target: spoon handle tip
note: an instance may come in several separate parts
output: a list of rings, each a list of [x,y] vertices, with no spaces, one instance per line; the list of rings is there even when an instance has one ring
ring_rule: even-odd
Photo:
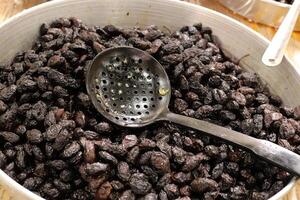
[[[279,28],[268,47],[265,52],[262,58],[262,62],[266,65],[272,67],[272,66],[276,66],[280,64],[284,56],[285,50],[288,43],[290,37],[291,37],[294,27],[299,15],[300,9],[300,0],[295,0],[289,11],[284,19],[281,24]]]

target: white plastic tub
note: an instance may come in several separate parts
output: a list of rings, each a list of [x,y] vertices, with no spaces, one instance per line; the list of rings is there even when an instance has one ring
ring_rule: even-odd
[[[273,0],[218,0],[219,2],[233,11],[247,18],[256,22],[264,24],[275,27],[279,27],[279,26],[284,18],[288,11],[291,6],[290,4],[281,3]],[[300,16],[295,26],[295,31],[300,31]]]

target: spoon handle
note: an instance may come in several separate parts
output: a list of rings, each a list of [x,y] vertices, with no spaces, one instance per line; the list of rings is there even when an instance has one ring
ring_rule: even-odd
[[[250,150],[256,154],[264,159],[269,161],[279,166],[296,175],[300,176],[300,155],[299,155],[280,146],[271,142],[265,140],[257,139],[241,133],[204,121],[169,112],[166,112],[162,117],[163,120],[167,120],[181,125],[193,128],[208,134],[228,141]]]
[[[290,7],[289,11],[284,19],[274,37],[266,50],[262,58],[262,61],[265,65],[270,66],[276,66],[280,64],[284,55],[285,50],[292,33],[300,11],[300,0],[295,0],[291,7]]]

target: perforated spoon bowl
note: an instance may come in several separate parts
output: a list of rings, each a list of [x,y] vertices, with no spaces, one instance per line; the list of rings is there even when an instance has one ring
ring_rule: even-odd
[[[293,152],[271,142],[265,140],[257,139],[230,129],[229,129],[204,121],[176,114],[169,111],[168,106],[171,96],[171,86],[167,74],[162,66],[157,60],[147,53],[138,49],[131,47],[117,47],[108,49],[97,55],[87,70],[86,79],[86,83],[87,91],[95,108],[105,117],[116,124],[127,127],[142,127],[157,121],[165,120],[196,129],[208,134],[238,145],[247,149],[266,160],[271,162],[281,167],[294,174],[300,176],[300,156]]]

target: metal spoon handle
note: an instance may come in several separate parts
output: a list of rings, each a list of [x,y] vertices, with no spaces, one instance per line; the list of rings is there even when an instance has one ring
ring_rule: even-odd
[[[265,65],[270,66],[276,66],[280,64],[284,55],[285,50],[292,33],[300,11],[300,0],[295,0],[289,11],[284,19],[275,35],[270,44],[266,50],[262,58],[262,61]]]
[[[249,149],[257,155],[279,166],[296,175],[300,176],[300,155],[299,155],[280,146],[268,141],[254,138],[236,131],[225,128],[205,121],[199,120],[181,115],[175,114],[170,112],[166,112],[162,117],[163,120],[167,120],[178,124],[196,129],[206,133],[213,136],[220,138],[238,145],[245,148]]]

